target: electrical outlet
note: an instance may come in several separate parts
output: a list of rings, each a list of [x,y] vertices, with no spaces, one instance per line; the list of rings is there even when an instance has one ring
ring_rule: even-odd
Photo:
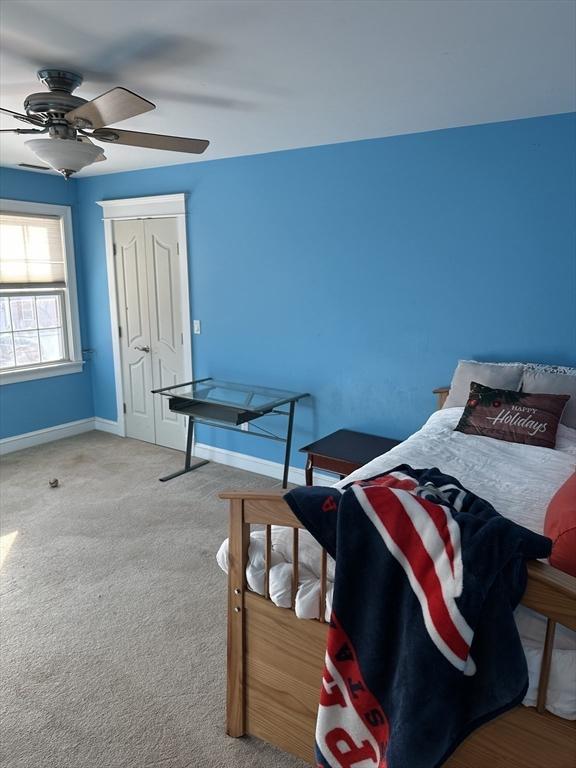
[[[247,422],[245,422],[240,425],[240,429],[243,431],[248,432],[249,430],[249,423]]]
[[[201,334],[201,324],[200,320],[193,320],[193,332],[196,336],[197,335]]]

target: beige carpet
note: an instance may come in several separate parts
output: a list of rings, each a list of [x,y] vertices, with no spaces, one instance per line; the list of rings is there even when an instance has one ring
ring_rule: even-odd
[[[163,485],[157,478],[181,466],[182,453],[94,432],[8,455],[2,459],[1,516],[3,544],[12,543],[1,569],[2,652],[0,729],[2,768],[216,768],[235,766],[262,768],[299,768],[304,764],[254,739],[231,740],[224,731],[225,657],[225,578],[213,557],[227,530],[227,510],[216,494],[226,487],[264,487],[274,484],[270,479],[213,464]],[[51,490],[47,481],[57,476],[61,487]]]

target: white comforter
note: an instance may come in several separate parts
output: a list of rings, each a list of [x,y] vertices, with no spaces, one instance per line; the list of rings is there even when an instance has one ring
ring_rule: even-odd
[[[508,442],[456,432],[454,428],[462,415],[463,408],[450,408],[435,412],[421,429],[395,448],[365,465],[335,485],[339,487],[353,480],[366,478],[393,468],[405,462],[415,468],[437,467],[443,472],[457,478],[464,487],[488,501],[504,516],[539,533],[543,530],[544,514],[552,496],[574,471],[576,464],[576,430],[560,426],[555,450]]]
[[[451,408],[435,412],[421,429],[395,448],[370,462],[335,485],[339,487],[353,480],[367,478],[405,463],[415,468],[437,467],[443,472],[454,476],[468,489],[487,500],[502,514],[520,524],[540,533],[543,529],[545,511],[552,496],[576,468],[576,430],[560,426],[555,450],[511,443],[452,431],[462,414],[463,408]],[[547,709],[558,716],[576,720],[576,634],[558,626],[552,664],[547,704]],[[301,618],[317,618],[320,593],[320,547],[307,531],[300,533],[299,560],[299,585],[295,603],[296,614]],[[274,526],[272,531],[273,549],[270,576],[270,597],[278,607],[291,607],[291,561],[292,541],[291,530]],[[530,686],[524,704],[535,705],[545,628],[544,618],[520,606],[516,616],[529,668]],[[264,532],[256,530],[252,532],[247,571],[248,586],[254,591],[263,594],[265,573]],[[334,570],[334,562],[329,558],[326,618],[329,618]],[[228,543],[226,539],[216,556],[219,564],[226,572],[228,563]]]

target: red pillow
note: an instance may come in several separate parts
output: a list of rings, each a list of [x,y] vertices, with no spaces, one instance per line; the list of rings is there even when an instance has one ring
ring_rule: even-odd
[[[551,500],[547,510],[544,525],[544,534],[553,540],[552,552],[549,560],[551,565],[576,577],[576,471],[559,489]]]

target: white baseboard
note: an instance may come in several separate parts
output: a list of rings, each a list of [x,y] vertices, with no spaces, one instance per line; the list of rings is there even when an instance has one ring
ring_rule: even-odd
[[[4,438],[0,440],[0,456],[27,448],[80,434],[94,429],[94,417],[80,420],[59,425],[15,436]]]
[[[119,422],[106,419],[99,417],[94,417],[94,429],[98,431],[102,431],[119,436],[124,437],[123,429]]]
[[[95,430],[102,431],[121,436],[121,428],[118,422],[96,417],[66,423],[20,435],[0,439],[0,455],[3,455],[35,446]]]
[[[0,456],[27,448],[95,430],[102,431],[122,437],[122,426],[116,421],[95,417],[67,423],[11,437],[0,439]],[[281,463],[255,457],[245,454],[215,447],[197,442],[194,451],[195,456],[228,466],[267,476],[278,480],[282,479],[283,467]],[[297,467],[289,467],[289,482],[299,485],[305,485],[305,470]],[[337,480],[337,476],[314,472],[314,485],[331,485]]]
[[[194,450],[194,456],[258,474],[281,480],[283,475],[283,464],[224,449],[218,448],[206,444],[196,443]],[[299,485],[305,485],[305,470],[297,467],[290,467],[288,476],[289,482]],[[314,472],[314,485],[333,485],[337,480],[338,476]]]

